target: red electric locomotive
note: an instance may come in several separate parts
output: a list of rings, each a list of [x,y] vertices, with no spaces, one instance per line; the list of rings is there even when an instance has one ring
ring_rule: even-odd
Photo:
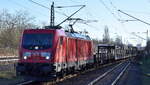
[[[50,26],[48,26],[44,29],[28,29],[24,30],[23,34],[21,38],[20,46],[19,51],[19,59],[16,69],[17,74],[22,75],[27,75],[31,76],[33,75],[38,76],[36,75],[49,76],[61,76],[66,73],[70,73],[77,70],[81,70],[86,68],[87,67],[92,66],[94,62],[92,52],[92,41],[89,36],[85,35],[82,35],[73,31],[73,29],[71,25],[72,31],[70,32],[65,31],[61,29],[60,30],[60,25],[67,20],[71,19],[71,17],[84,7],[85,7],[85,5],[81,6],[81,8],[72,14],[67,18],[59,24],[55,26],[54,23],[54,1],[51,6],[51,13]],[[75,23],[76,22],[72,23],[75,24]]]
[[[65,32],[64,30],[55,28],[56,29],[50,28],[48,29],[28,29],[24,30],[21,40],[20,44],[19,53],[19,61],[16,68],[17,72],[17,74],[22,75],[35,75],[56,76],[61,75],[65,73],[71,72],[77,70],[81,70],[81,69],[86,67],[92,65],[94,61],[93,59],[92,50],[92,42],[89,36],[87,36],[76,33]]]

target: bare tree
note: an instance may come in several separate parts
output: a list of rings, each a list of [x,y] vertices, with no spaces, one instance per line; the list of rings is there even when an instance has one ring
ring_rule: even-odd
[[[96,39],[92,39],[93,43],[93,51],[96,52],[97,50],[97,46],[98,44],[102,44],[103,42],[100,40]]]
[[[37,26],[33,24],[34,20],[34,17],[30,17],[28,13],[29,12],[23,11],[17,11],[13,14],[8,12],[7,10],[2,10],[4,11],[0,12],[0,48],[3,49],[1,48],[6,49],[12,49],[16,50],[18,48],[19,44],[19,39],[23,30],[26,29],[30,28],[34,28]]]
[[[150,53],[150,40],[147,40],[146,47],[145,46],[145,50],[149,55]]]
[[[115,44],[118,45],[122,45],[123,44],[122,41],[122,37],[121,36],[117,36],[115,40]]]
[[[103,39],[103,43],[105,43],[109,44],[110,42],[109,30],[107,26],[105,26],[104,30]]]
[[[24,11],[17,11],[13,14],[9,13],[7,10],[3,10],[0,14],[0,28],[3,29],[9,29],[7,28],[12,29],[16,28],[19,29],[23,29],[32,28],[36,26],[33,24],[34,22],[34,17],[30,17],[28,12]]]

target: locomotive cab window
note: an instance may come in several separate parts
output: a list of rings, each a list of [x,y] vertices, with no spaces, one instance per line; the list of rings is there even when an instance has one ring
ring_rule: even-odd
[[[29,34],[25,34],[23,35],[22,44],[23,48],[33,50],[38,50],[52,48],[53,42],[53,36],[55,36],[51,33],[37,33],[31,34],[33,33],[27,33]]]

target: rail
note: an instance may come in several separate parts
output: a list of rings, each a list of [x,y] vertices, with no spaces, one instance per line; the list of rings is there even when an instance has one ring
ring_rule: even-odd
[[[15,85],[27,85],[32,83],[35,82],[31,80],[29,81],[25,81],[18,84]]]
[[[114,70],[118,67],[124,63],[126,62],[123,62],[117,65],[113,68],[109,70],[103,74],[92,81],[87,85],[94,85],[99,81],[105,77]],[[131,63],[127,64],[127,65],[123,70],[122,72],[121,70],[121,72],[117,78],[115,79],[111,85],[115,85],[120,78],[123,74],[129,65]]]

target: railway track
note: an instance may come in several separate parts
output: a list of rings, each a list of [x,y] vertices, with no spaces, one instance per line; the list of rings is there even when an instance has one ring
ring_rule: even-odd
[[[18,57],[16,56],[14,57],[13,55],[12,57],[10,56],[8,57],[0,57],[0,62],[7,62],[14,61],[18,61]]]
[[[14,61],[18,61],[18,59],[0,59],[0,62],[7,62]]]
[[[91,72],[95,70],[97,70],[93,68],[93,69],[86,70],[86,71],[73,74],[70,74],[62,78],[57,79],[52,81],[45,82],[41,82],[29,81],[22,82],[17,84],[18,85],[46,85],[44,84],[49,85],[56,85],[60,83],[58,82],[61,82],[71,79],[75,77],[77,77],[86,73]],[[105,68],[105,67],[113,65],[115,63],[108,63],[110,64],[103,65],[100,67],[98,68]],[[115,62],[118,63],[120,62]]]
[[[106,64],[107,65],[102,65],[102,66],[96,69],[90,69],[80,73],[74,74],[70,74],[62,78],[58,79],[54,81],[42,82],[28,81],[23,82],[16,85],[46,85],[44,84],[48,85],[71,85],[69,84],[63,84],[65,83],[62,84],[62,82],[66,81],[69,82],[72,82],[72,80],[70,81],[70,79],[78,78],[79,77],[84,75],[88,75],[90,73],[94,73],[94,71],[103,68],[101,69],[110,68],[108,69],[112,68],[112,69],[108,71],[112,72],[110,71],[115,70],[115,68],[119,67],[117,66],[122,66],[122,64],[124,64],[125,61],[122,61],[123,63],[119,62]],[[94,81],[90,82],[90,81],[84,85],[95,85],[95,83],[91,83]],[[103,72],[105,74],[102,74],[103,76],[108,75],[106,74],[110,72],[106,72],[108,70],[105,70],[105,73]],[[89,78],[90,76],[92,80],[93,79],[96,77],[92,78],[90,75]],[[74,84],[77,85],[83,85],[81,84]],[[82,80],[85,82],[88,82],[86,81]],[[116,66],[114,65],[117,64]],[[115,67],[113,68],[111,67]],[[96,80],[98,80],[97,78]]]
[[[123,75],[130,64],[130,62],[123,62],[125,63],[121,63],[116,66],[113,68],[109,70],[95,79],[88,84],[89,85],[117,85],[117,83],[120,79],[122,75],[123,77]]]
[[[21,82],[15,85],[30,85],[35,82],[31,80],[29,81],[27,81]]]
[[[92,80],[96,78],[100,75],[104,75],[102,74],[105,73],[107,71],[120,63],[121,63],[121,61],[119,61],[118,62],[106,64],[104,65],[102,65],[98,68],[83,72],[78,75],[75,76],[71,78],[67,79],[63,81],[57,82],[56,85],[87,85],[92,81],[94,81]],[[122,63],[123,62],[125,61],[122,61]]]
[[[9,56],[11,57],[0,57],[0,71],[6,72],[4,71],[8,72],[7,71],[11,72],[15,71],[16,61],[17,63],[18,59],[19,58],[15,57]]]
[[[66,80],[68,80],[72,78],[77,77],[81,75],[87,74],[87,73],[95,71],[95,70],[107,67],[112,66],[116,64],[121,62],[122,61],[117,61],[119,62],[105,64],[100,66],[96,68],[89,69],[82,72],[76,73],[78,74],[73,74],[65,76],[65,77],[58,80],[54,82],[54,85],[56,84],[57,85],[57,84],[60,85],[62,85],[58,83],[65,81]],[[51,85],[51,84],[50,83],[50,85]]]

